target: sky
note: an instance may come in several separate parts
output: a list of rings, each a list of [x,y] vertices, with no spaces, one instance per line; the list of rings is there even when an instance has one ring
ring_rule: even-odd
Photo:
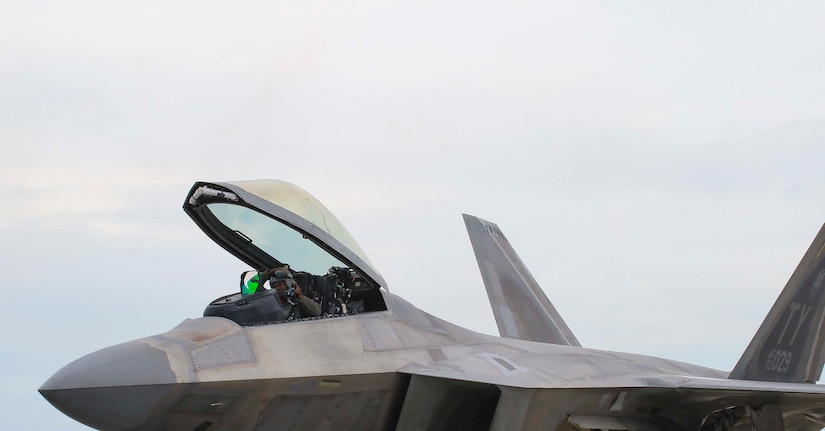
[[[237,290],[238,274],[249,268],[210,241],[182,211],[183,200],[193,182],[271,178],[292,182],[313,194],[339,217],[387,281],[389,289],[429,313],[486,334],[498,333],[460,214],[467,213],[497,222],[584,347],[647,354],[731,370],[825,219],[825,34],[823,2],[724,1],[370,1],[144,1],[140,2],[0,0],[0,237],[0,289],[7,300],[0,321],[7,330],[0,347],[0,412],[5,430],[87,430],[53,408],[35,391],[49,376],[74,359],[103,347],[167,331],[186,318],[198,318],[211,300]]]

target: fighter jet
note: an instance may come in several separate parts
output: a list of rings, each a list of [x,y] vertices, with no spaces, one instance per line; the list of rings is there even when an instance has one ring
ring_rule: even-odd
[[[207,304],[203,317],[187,319],[167,332],[102,349],[64,366],[38,389],[49,402],[73,419],[100,430],[250,431],[269,430],[541,430],[554,431],[617,430],[660,431],[819,430],[825,427],[825,386],[815,384],[822,372],[825,311],[825,227],[820,231],[738,363],[728,372],[661,358],[583,348],[496,224],[465,214],[464,219],[501,337],[486,335],[462,328],[420,310],[396,295],[340,222],[315,197],[295,186],[275,180],[193,184],[182,207],[206,235],[252,268],[239,278],[238,290]],[[318,308],[300,307],[311,300]]]

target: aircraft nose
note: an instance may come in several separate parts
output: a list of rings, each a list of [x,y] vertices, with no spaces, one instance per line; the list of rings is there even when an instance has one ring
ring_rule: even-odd
[[[144,341],[138,340],[109,347],[83,357],[65,366],[51,377],[39,388],[39,392],[55,407],[72,418],[93,428],[104,430],[116,430],[139,429],[147,420],[149,412],[166,398],[175,387],[176,377],[170,367],[165,351],[154,348]]]

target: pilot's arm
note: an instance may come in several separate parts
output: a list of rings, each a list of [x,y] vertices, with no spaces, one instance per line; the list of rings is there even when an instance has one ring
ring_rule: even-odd
[[[316,317],[321,315],[321,310],[320,305],[311,299],[302,294],[300,287],[296,287],[296,292],[297,303],[300,308],[301,316],[310,317]]]

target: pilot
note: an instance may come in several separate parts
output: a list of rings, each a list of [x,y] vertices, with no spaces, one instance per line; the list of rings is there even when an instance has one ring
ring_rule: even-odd
[[[284,310],[288,319],[294,318],[311,317],[316,317],[321,315],[321,308],[317,303],[303,294],[300,287],[289,272],[279,268],[268,271],[270,287],[278,292]]]

